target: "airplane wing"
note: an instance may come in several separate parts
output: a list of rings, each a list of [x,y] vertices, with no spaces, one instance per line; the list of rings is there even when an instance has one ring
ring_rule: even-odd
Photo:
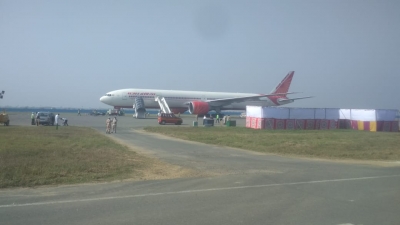
[[[287,99],[278,99],[278,102],[281,104],[285,104],[294,102],[296,100],[309,98],[313,98],[315,96],[305,96],[307,97],[302,97]]]
[[[243,97],[229,98],[220,99],[210,100],[205,101],[211,106],[223,106],[228,105],[233,103],[237,103],[241,102],[254,100],[255,101],[259,101],[260,99],[261,98],[271,96],[275,96],[280,95],[284,96],[288,94],[293,94],[291,93],[276,93],[272,94],[262,94],[250,96]]]
[[[289,100],[296,100],[309,98],[313,98],[315,96],[307,96],[305,97],[292,98]]]

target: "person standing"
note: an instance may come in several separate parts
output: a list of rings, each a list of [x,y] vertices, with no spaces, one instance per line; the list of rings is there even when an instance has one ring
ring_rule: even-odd
[[[40,117],[39,112],[37,112],[36,117],[36,125],[39,126],[40,122]]]
[[[59,114],[57,114],[56,113],[55,118],[54,124],[58,127]]]
[[[111,120],[109,117],[106,121],[106,133],[109,134],[110,133],[111,125]]]
[[[80,109],[78,109],[78,116],[81,116]]]
[[[36,113],[32,112],[31,117],[31,125],[35,125],[35,114]]]
[[[216,123],[219,123],[219,114],[216,114]]]
[[[116,133],[117,122],[117,118],[115,116],[112,121],[112,133]]]

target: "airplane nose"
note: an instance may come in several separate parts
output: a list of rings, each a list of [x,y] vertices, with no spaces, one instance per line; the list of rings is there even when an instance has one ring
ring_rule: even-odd
[[[108,100],[108,97],[106,96],[102,96],[100,99],[100,101],[106,104],[107,104]]]

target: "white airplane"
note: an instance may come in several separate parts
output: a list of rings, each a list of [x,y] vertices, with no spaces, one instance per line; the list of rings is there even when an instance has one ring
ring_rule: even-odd
[[[135,98],[141,97],[144,101],[145,108],[154,109],[160,109],[159,103],[155,101],[156,97],[164,98],[173,113],[182,113],[188,110],[192,114],[198,114],[202,115],[206,114],[210,111],[214,110],[219,113],[223,110],[246,110],[246,105],[261,106],[278,106],[294,102],[294,100],[309,98],[313,97],[311,96],[296,98],[287,98],[287,94],[295,94],[288,92],[294,73],[294,71],[290,71],[286,76],[270,94],[239,93],[217,92],[186,91],[178,90],[139,89],[122,89],[109,92],[100,98],[100,101],[117,109],[124,108],[132,108],[135,103]]]

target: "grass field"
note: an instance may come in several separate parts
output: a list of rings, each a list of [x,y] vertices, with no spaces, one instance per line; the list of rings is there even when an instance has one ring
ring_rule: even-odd
[[[41,185],[49,185],[70,184],[125,179],[129,178],[138,179],[160,179],[190,176],[191,171],[165,164],[142,156],[91,129],[82,127],[61,127],[57,131],[53,126],[12,127],[0,126],[0,188],[15,187],[31,187]],[[182,139],[223,146],[235,147],[259,152],[322,158],[335,159],[374,160],[396,161],[400,160],[400,133],[367,132],[348,130],[291,131],[285,130],[258,130],[236,127],[215,127],[209,128],[197,127],[156,126],[144,128],[148,131]]]
[[[395,161],[400,160],[400,134],[387,132],[369,132],[349,130],[259,130],[237,127],[186,127],[164,126],[157,126],[155,127],[146,127],[145,130],[147,131],[187,140],[222,146],[226,146],[250,150],[265,153],[274,153],[284,155],[291,155],[332,159],[378,160],[386,160]]]
[[[148,164],[148,160],[131,151],[126,147],[115,142],[89,128],[75,127],[63,127],[57,130],[51,126],[47,127],[43,126],[37,127],[6,127],[0,126],[0,188],[13,187],[22,187],[42,185],[79,183],[97,181],[105,181],[118,179],[133,178],[142,176],[142,172]]]

